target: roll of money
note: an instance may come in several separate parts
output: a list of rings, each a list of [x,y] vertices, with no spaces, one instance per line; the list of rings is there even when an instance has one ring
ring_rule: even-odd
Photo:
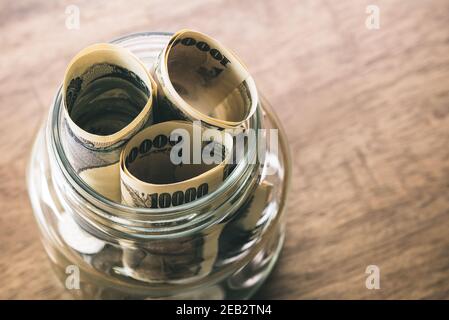
[[[267,205],[270,201],[270,197],[272,197],[273,187],[271,183],[265,181],[258,185],[257,186],[253,194],[245,204],[241,206],[238,210],[229,220],[225,221],[225,226],[219,240],[219,253],[221,260],[228,262],[231,258],[239,255],[242,251],[247,250],[248,244],[253,243],[258,238],[260,230],[267,215],[266,210],[271,210]]]
[[[217,259],[219,238],[224,225],[220,223],[212,226],[205,231],[194,235],[177,237],[172,239],[152,240],[147,241],[145,245],[138,248],[132,248],[122,243],[123,255],[123,266],[127,275],[137,280],[152,283],[188,283],[206,276],[211,272]]]
[[[206,129],[186,121],[169,121],[150,126],[137,134],[127,143],[121,154],[120,171],[122,198],[122,203],[135,207],[164,208],[181,205],[196,200],[217,189],[230,172],[233,140],[231,135],[224,131]],[[206,132],[211,135],[207,140],[203,139]]]
[[[156,116],[158,122],[176,119],[187,120],[200,120],[213,126],[221,128],[236,128],[251,117],[256,110],[259,98],[254,81],[241,61],[233,53],[218,42],[205,34],[190,30],[182,30],[175,33],[161,53],[154,70],[156,80],[158,87],[158,102]]]
[[[122,202],[133,207],[164,208],[181,205],[198,199],[217,189],[229,173],[233,141],[232,136],[224,131],[213,130],[206,133],[206,129],[186,121],[169,121],[150,126],[134,136],[123,149],[121,157],[121,176]],[[124,246],[123,264],[127,274],[138,280],[148,282],[188,282],[205,276],[211,272],[218,253],[218,240],[224,225],[217,224],[196,235],[179,237],[174,239],[150,240],[145,245],[138,248]],[[200,153],[200,161],[195,161],[195,153]]]
[[[120,202],[120,168],[119,163],[120,153],[124,144],[128,140],[152,120],[152,108],[156,93],[156,85],[150,74],[141,61],[126,49],[110,44],[95,44],[84,49],[75,56],[70,63],[65,73],[63,85],[63,91],[64,117],[62,127],[62,139],[65,152],[70,163],[81,178],[93,189],[110,200]]]

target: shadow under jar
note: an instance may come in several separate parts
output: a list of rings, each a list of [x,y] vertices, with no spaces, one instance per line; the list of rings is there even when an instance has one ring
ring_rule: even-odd
[[[262,99],[257,112],[249,121],[249,127],[256,129],[279,129],[278,151],[274,152],[269,148],[265,148],[264,154],[257,156],[257,145],[247,145],[243,158],[217,190],[199,199],[179,206],[161,209],[133,208],[110,201],[95,192],[79,178],[67,160],[60,138],[62,112],[61,93],[59,89],[50,109],[49,118],[37,135],[28,168],[27,177],[29,194],[44,246],[58,277],[75,298],[94,299],[245,299],[250,297],[265,280],[275,264],[283,244],[285,228],[283,217],[290,174],[290,159],[285,137],[277,119],[268,103]],[[169,33],[137,33],[112,41],[130,50],[150,69],[170,37]],[[80,279],[79,290],[76,286],[67,288],[67,278],[75,268],[79,271]],[[262,138],[258,143],[267,143]]]

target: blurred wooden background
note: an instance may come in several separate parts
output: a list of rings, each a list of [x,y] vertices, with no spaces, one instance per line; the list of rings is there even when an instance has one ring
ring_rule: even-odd
[[[53,275],[42,246],[28,200],[25,184],[25,167],[33,138],[46,113],[69,59],[85,46],[137,31],[173,31],[185,27],[196,29],[212,35],[236,51],[248,66],[263,93],[272,103],[286,130],[293,157],[293,181],[287,215],[288,232],[282,256],[273,274],[257,294],[257,298],[295,299],[314,298],[449,298],[449,0],[428,0],[309,1],[291,0],[135,1],[30,1],[1,1],[0,6],[0,202],[0,298],[68,298]],[[381,273],[380,290],[369,290],[365,288],[366,266],[378,265]],[[70,30],[65,27],[66,7],[72,3],[80,8],[80,30]],[[370,30],[365,26],[366,8],[370,3],[380,7],[380,30]]]

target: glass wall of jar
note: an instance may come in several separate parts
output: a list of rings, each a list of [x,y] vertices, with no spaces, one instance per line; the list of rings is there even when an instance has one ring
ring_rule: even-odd
[[[290,176],[290,159],[285,137],[277,119],[268,103],[263,98],[256,114],[249,120],[251,129],[278,129],[278,149],[260,148],[260,143],[267,144],[268,139],[258,139],[259,146],[248,144],[243,157],[219,189],[199,199],[179,206],[161,209],[133,208],[110,201],[92,190],[75,172],[67,160],[60,137],[60,126],[62,114],[61,92],[59,90],[50,109],[49,118],[37,135],[27,172],[28,188],[33,210],[40,230],[43,244],[57,275],[67,288],[68,272],[74,268],[80,271],[80,287],[68,288],[75,298],[94,299],[193,299],[197,298],[216,299],[240,299],[249,298],[267,277],[276,262],[283,243],[285,231],[283,217]],[[159,33],[138,33],[116,40],[115,43],[129,49],[150,68],[171,34]],[[255,131],[264,136],[267,131]]]

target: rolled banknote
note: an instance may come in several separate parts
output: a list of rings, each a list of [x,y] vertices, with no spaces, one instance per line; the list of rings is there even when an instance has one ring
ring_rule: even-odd
[[[173,239],[153,240],[148,240],[145,245],[138,248],[133,248],[123,244],[123,266],[126,270],[125,273],[137,280],[153,283],[187,283],[208,275],[212,270],[218,254],[218,241],[224,224],[220,223],[212,226],[203,232],[188,236],[181,236]]]
[[[233,140],[230,134],[220,130],[207,130],[190,122],[182,121],[169,121],[150,126],[134,136],[123,149],[121,157],[121,175],[122,203],[135,207],[165,208],[191,202],[215,190],[229,174]],[[224,224],[217,224],[198,234],[179,237],[174,239],[148,240],[146,244],[137,248],[129,247],[125,244],[121,245],[124,251],[123,264],[127,274],[138,280],[148,282],[188,282],[206,275],[212,270],[218,251],[218,240]],[[195,153],[200,153],[201,159],[194,164]],[[199,144],[194,140],[200,139]]]
[[[267,205],[270,201],[270,197],[272,197],[273,187],[271,183],[265,181],[258,185],[248,202],[241,206],[236,213],[232,215],[230,219],[225,222],[225,226],[222,232],[219,243],[219,254],[221,259],[228,262],[230,258],[237,256],[243,251],[248,250],[248,244],[253,244],[256,239],[260,236],[259,233],[261,232],[260,228],[264,226],[264,221],[269,213],[265,211],[271,209]]]
[[[135,207],[162,208],[181,205],[196,200],[218,188],[223,181],[228,176],[231,166],[233,139],[231,135],[225,131],[208,129],[187,121],[170,121],[152,125],[135,135],[126,145],[121,154],[120,171],[122,198],[122,203]],[[208,139],[202,139],[207,135]]]
[[[63,87],[64,116],[62,130],[64,150],[70,163],[82,179],[94,190],[113,201],[120,202],[120,168],[119,163],[120,153],[124,144],[128,140],[152,120],[152,107],[156,92],[156,85],[150,74],[141,61],[126,49],[110,44],[95,44],[84,49],[75,56],[70,63],[65,73]]]
[[[217,41],[202,33],[190,30],[182,30],[175,33],[160,55],[154,70],[156,81],[158,85],[158,102],[156,116],[158,122],[176,119],[189,120],[199,120],[220,128],[235,128],[251,117],[256,110],[259,99],[254,80],[236,56]]]

